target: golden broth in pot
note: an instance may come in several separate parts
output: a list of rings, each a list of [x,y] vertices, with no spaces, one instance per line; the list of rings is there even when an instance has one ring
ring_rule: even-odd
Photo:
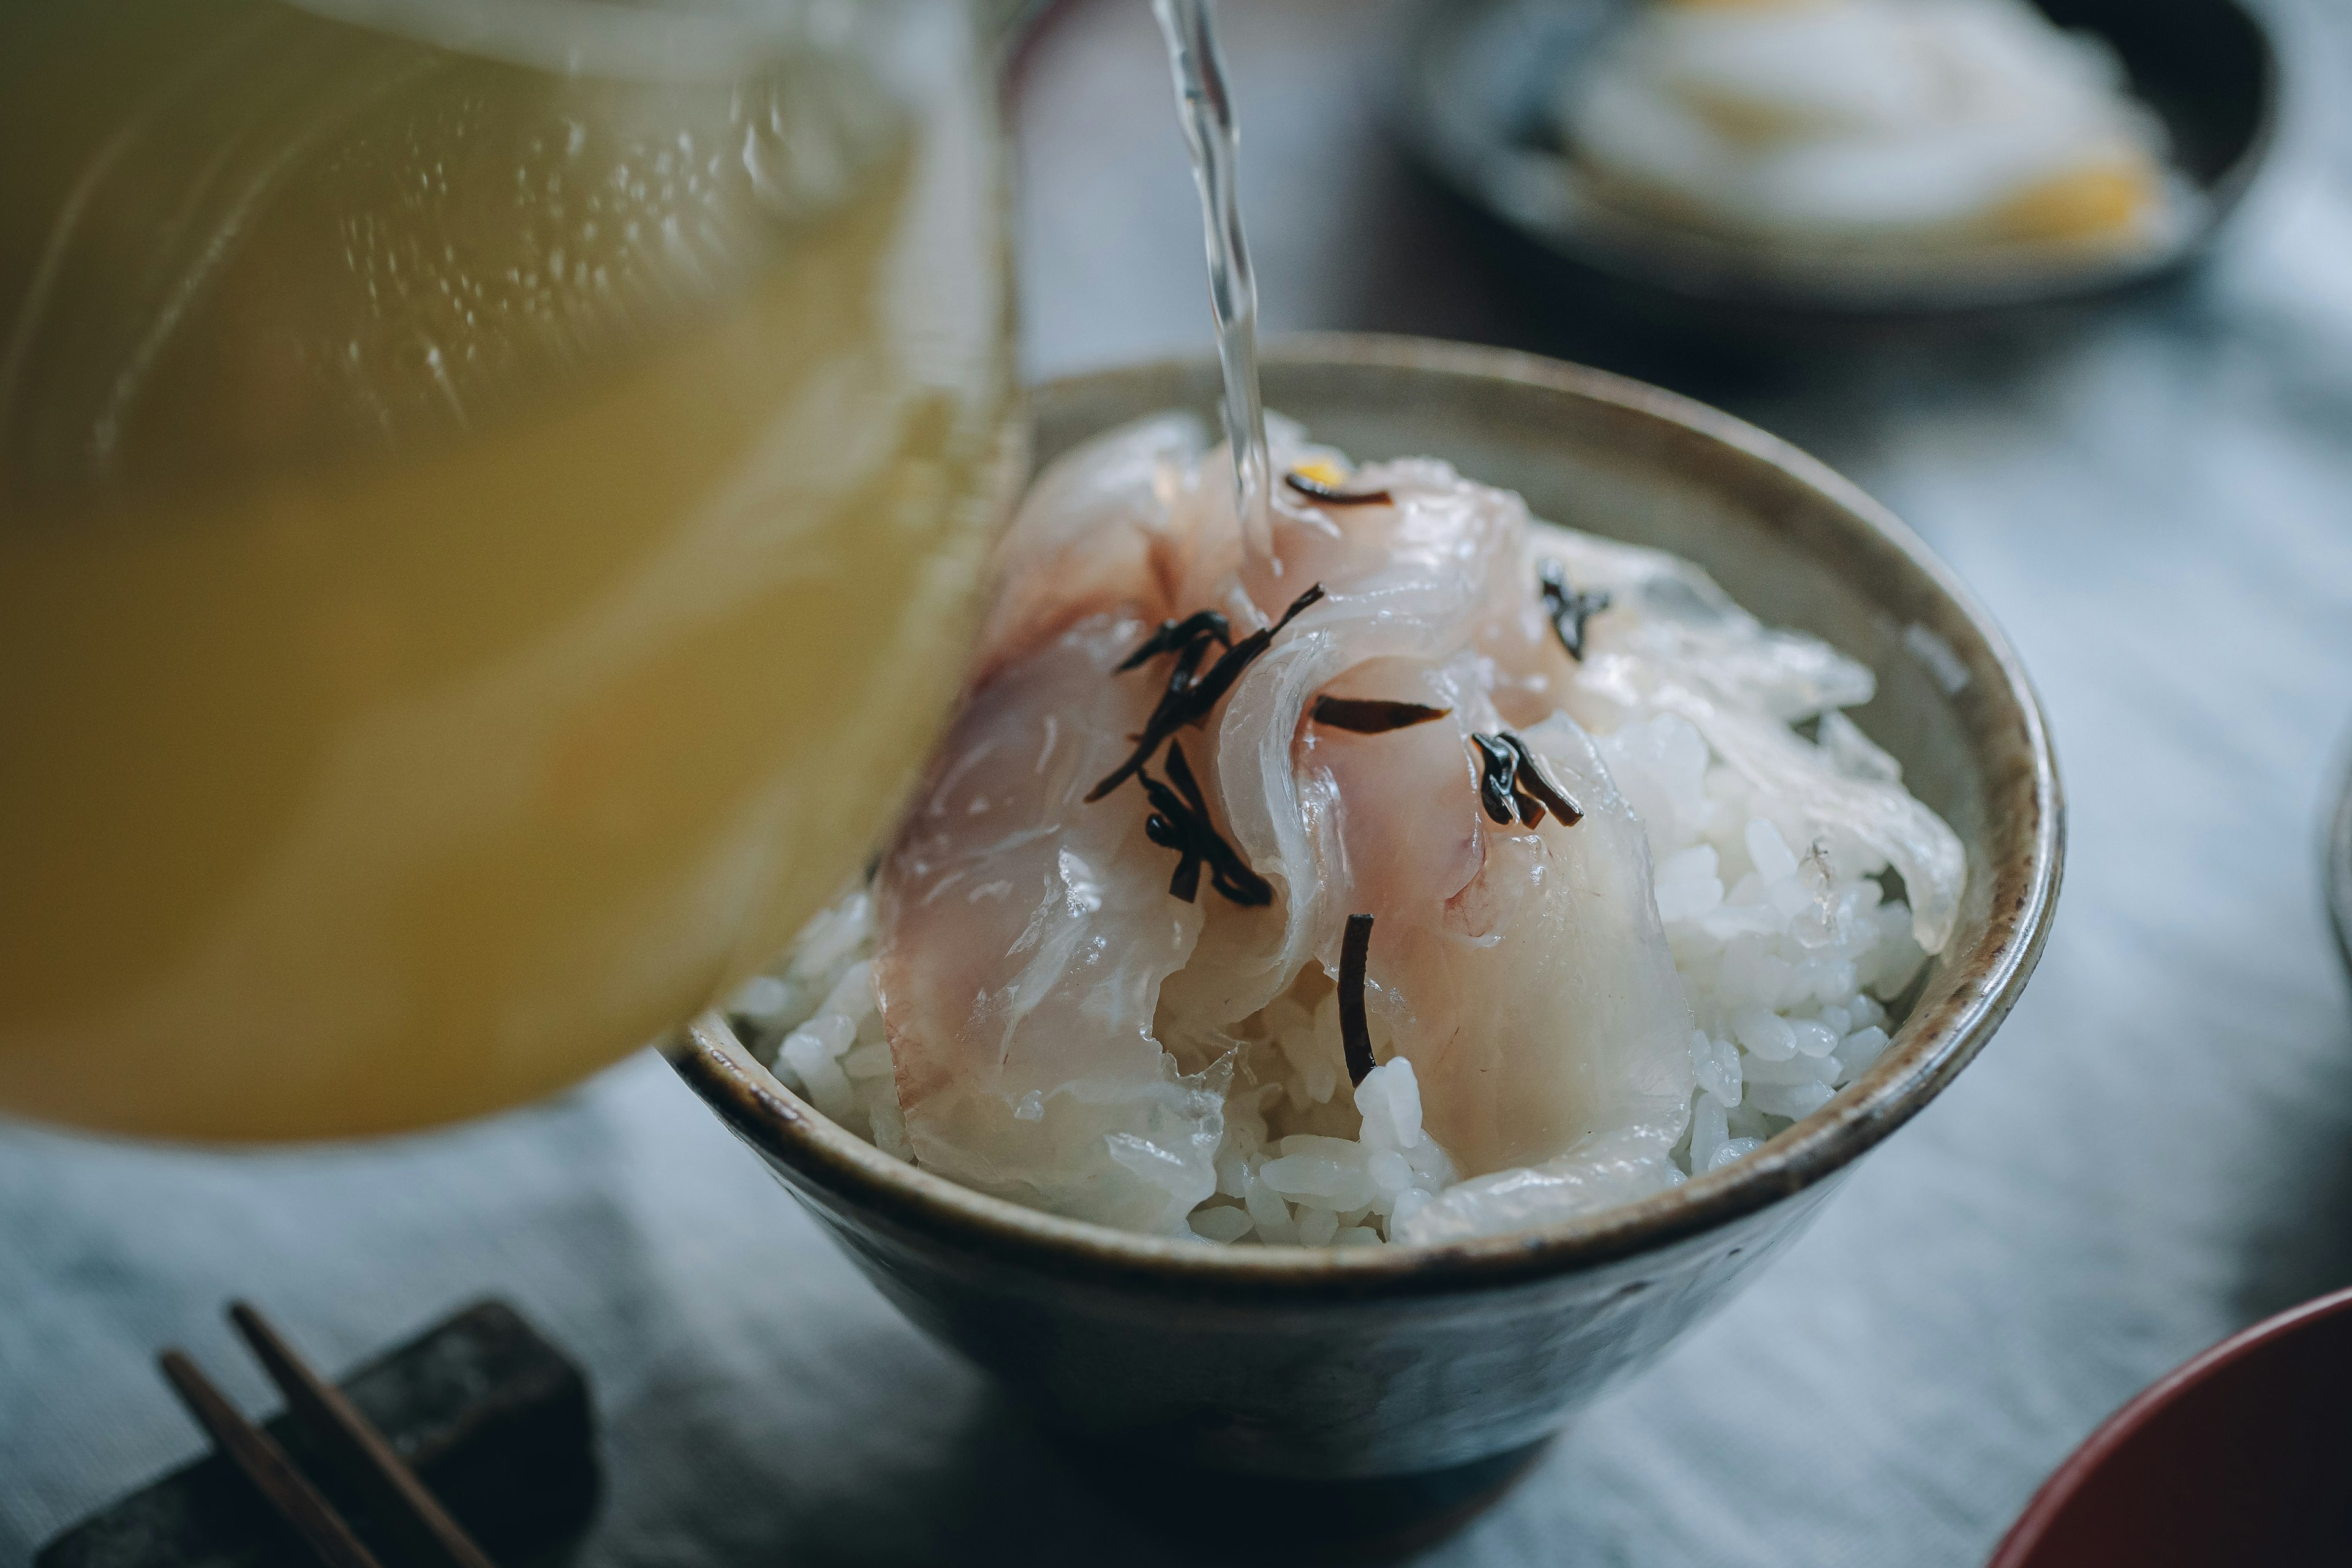
[[[963,7],[947,4],[704,5],[660,14],[579,1],[25,0],[0,18],[0,1109],[90,1127],[195,1137],[306,1137],[404,1128],[516,1103],[584,1074],[708,1005],[787,937],[869,852],[940,721],[1009,472],[1011,374],[992,79]]]

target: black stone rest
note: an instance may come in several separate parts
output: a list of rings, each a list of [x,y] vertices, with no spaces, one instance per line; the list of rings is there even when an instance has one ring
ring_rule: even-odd
[[[360,1367],[341,1383],[341,1388],[486,1552],[509,1568],[553,1563],[579,1537],[593,1510],[598,1489],[590,1401],[582,1372],[503,1302],[486,1301],[467,1308],[416,1339]],[[37,1554],[33,1568],[313,1568],[310,1555],[226,1460],[208,1454],[59,1534]],[[299,1425],[283,1414],[263,1424],[387,1565],[404,1561]]]

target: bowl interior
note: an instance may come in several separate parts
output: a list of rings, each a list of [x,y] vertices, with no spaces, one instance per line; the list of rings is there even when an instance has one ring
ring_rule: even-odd
[[[1398,127],[1408,146],[1440,182],[1540,254],[1643,294],[1820,319],[1958,315],[2087,297],[2162,275],[2199,251],[2237,203],[2267,150],[2278,97],[2276,63],[2262,21],[2236,0],[2036,0],[2057,25],[2101,37],[2122,60],[2134,93],[2164,123],[2175,165],[2200,198],[2199,214],[2175,245],[2157,254],[2075,261],[2023,252],[2006,260],[1978,250],[1940,258],[1781,251],[1661,223],[1599,198],[1566,155],[1551,111],[1560,82],[1636,0],[1434,0],[1422,6],[1412,31]]]
[[[1423,1248],[1204,1248],[1055,1218],[962,1188],[896,1162],[817,1116],[742,1058],[723,1027],[698,1026],[669,1047],[684,1074],[737,1131],[804,1180],[932,1234],[1091,1269],[1344,1279],[1367,1288],[1433,1289],[1631,1256],[1764,1209],[1838,1169],[1916,1111],[1982,1046],[2022,985],[2039,952],[2057,890],[2062,820],[2054,763],[2032,692],[1997,630],[1903,526],[1822,466],[1738,421],[1650,387],[1531,356],[1395,337],[1303,338],[1270,346],[1264,368],[1268,404],[1360,459],[1420,453],[1449,458],[1473,478],[1517,489],[1548,519],[1687,555],[1762,618],[1814,632],[1875,668],[1879,690],[1857,720],[1904,763],[1908,784],[1952,825],[1969,852],[1969,881],[1955,937],[1933,965],[1893,1045],[1858,1082],[1745,1160],[1658,1196],[1539,1231]],[[1213,360],[1132,367],[1053,383],[1033,392],[1037,459],[1044,463],[1091,436],[1150,413],[1183,407],[1213,421],[1221,386]]]

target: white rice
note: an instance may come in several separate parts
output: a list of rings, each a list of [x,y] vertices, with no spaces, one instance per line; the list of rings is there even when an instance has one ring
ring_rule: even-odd
[[[1673,1152],[1670,1184],[1736,1163],[1863,1073],[1889,1044],[1889,1003],[1901,1003],[1926,960],[1904,903],[1886,899],[1880,877],[1832,878],[1826,845],[1805,837],[1806,814],[1794,803],[1759,793],[1680,717],[1660,714],[1598,739],[1617,786],[1647,826],[1658,909],[1697,1025],[1690,1044],[1696,1081],[1688,1133]],[[1224,1071],[1225,1129],[1215,1163],[1218,1189],[1189,1216],[1195,1235],[1218,1244],[1383,1245],[1402,1220],[1457,1183],[1451,1161],[1423,1131],[1419,1091],[1409,1060],[1387,1059],[1347,1095],[1333,981],[1312,964],[1286,994],[1240,1027]],[[824,1114],[898,1158],[912,1160],[870,975],[876,931],[872,894],[860,887],[811,922],[779,969],[748,983],[728,1005],[740,1036],[780,1079]],[[1817,742],[1844,773],[1895,781],[1900,767],[1834,710],[1821,717]],[[1494,1188],[1500,1206],[1512,1173],[1478,1178],[1449,1203]],[[1587,1207],[1656,1190],[1646,1176],[1620,1194],[1597,1187]],[[1375,1056],[1387,1047],[1374,1015]]]

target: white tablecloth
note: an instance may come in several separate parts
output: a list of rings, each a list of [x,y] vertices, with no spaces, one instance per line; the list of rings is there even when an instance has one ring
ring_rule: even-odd
[[[2130,1392],[2217,1336],[2352,1277],[2352,1028],[2316,887],[2316,822],[2352,711],[2352,122],[2325,94],[2352,77],[2352,14],[2317,7],[2288,15],[2299,93],[2273,169],[2200,285],[2128,305],[2065,341],[1920,353],[1731,385],[1664,373],[1809,446],[1895,506],[1968,577],[2012,633],[2050,705],[2072,803],[2072,850],[2055,937],[2026,997],[1982,1061],[1863,1169],[1786,1260],[1658,1367],[1581,1418],[1519,1491],[1430,1558],[1444,1563],[1976,1563],[2049,1468]],[[1019,1547],[1034,1561],[1182,1561],[1084,1493],[975,1374],[900,1322],[658,1063],[638,1058],[556,1104],[443,1135],[361,1150],[205,1157],[0,1129],[0,1565],[146,1474],[194,1452],[196,1438],[148,1365],[157,1344],[185,1342],[255,1405],[263,1393],[216,1315],[230,1294],[257,1297],[326,1363],[339,1365],[484,1292],[509,1296],[590,1367],[604,1426],[609,1493],[585,1563],[973,1562]],[[1358,79],[1376,40],[1348,0],[1238,0],[1228,7],[1248,138],[1244,169],[1271,326],[1389,328],[1510,341],[1514,327],[1381,145]],[[1024,141],[1031,362],[1043,374],[1205,342],[1197,229],[1142,0],[1101,0],[1066,14],[1030,60]]]

